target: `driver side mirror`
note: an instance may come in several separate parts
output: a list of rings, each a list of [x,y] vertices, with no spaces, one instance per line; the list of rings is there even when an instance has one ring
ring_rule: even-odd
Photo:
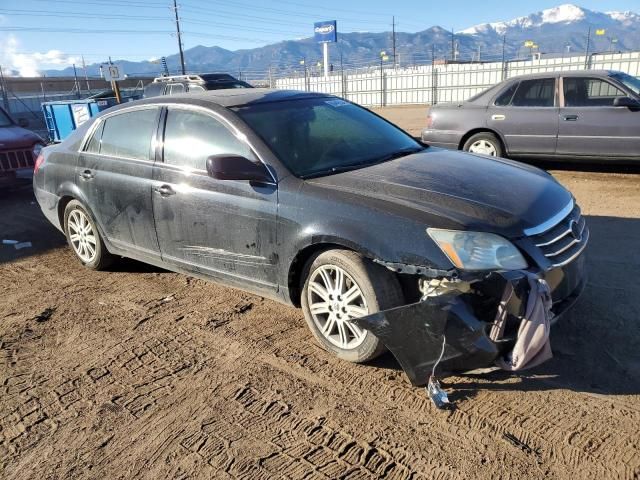
[[[29,126],[29,122],[28,120],[24,118],[20,118],[18,121],[18,125],[23,128],[25,128]]]
[[[242,156],[230,154],[221,154],[219,155],[213,155],[208,157],[206,163],[207,172],[210,177],[220,180],[246,180],[261,183],[273,183],[273,178],[263,164],[254,162]]]
[[[629,97],[616,97],[613,102],[613,106],[618,107],[625,107],[631,109],[640,109],[640,102],[636,100]]]

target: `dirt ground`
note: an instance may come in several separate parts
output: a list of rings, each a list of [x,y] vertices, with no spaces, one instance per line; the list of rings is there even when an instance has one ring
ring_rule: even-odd
[[[334,359],[315,344],[298,310],[238,291],[124,260],[108,272],[90,272],[76,263],[61,234],[45,222],[28,188],[0,194],[0,238],[33,242],[33,247],[20,250],[0,243],[0,477],[10,479],[61,478],[289,478],[494,479],[498,478],[635,479],[640,477],[640,209],[640,170],[620,172],[563,169],[552,173],[577,196],[592,232],[589,254],[590,282],[578,306],[552,331],[553,360],[525,374],[488,373],[452,376],[444,384],[458,408],[450,412],[436,411],[422,389],[412,388],[390,354],[369,365],[354,365]]]

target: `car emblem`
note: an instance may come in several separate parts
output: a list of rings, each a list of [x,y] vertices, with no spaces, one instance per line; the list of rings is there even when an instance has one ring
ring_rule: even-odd
[[[575,220],[571,220],[569,227],[570,227],[571,233],[574,238],[575,239],[579,242],[581,240],[582,234],[581,229],[580,231],[579,223]]]

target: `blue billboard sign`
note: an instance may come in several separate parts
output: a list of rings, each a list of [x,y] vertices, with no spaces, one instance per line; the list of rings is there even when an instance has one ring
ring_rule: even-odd
[[[317,43],[326,43],[337,42],[337,23],[334,19],[333,21],[328,21],[318,22],[314,23],[314,38]]]

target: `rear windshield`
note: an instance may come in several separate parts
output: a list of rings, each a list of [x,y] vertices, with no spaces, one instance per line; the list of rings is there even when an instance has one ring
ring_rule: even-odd
[[[252,86],[245,82],[237,80],[233,80],[231,81],[217,81],[207,82],[206,85],[207,90],[227,89],[242,88],[253,88]]]
[[[0,110],[0,127],[6,127],[14,125],[10,117],[1,109]]]

